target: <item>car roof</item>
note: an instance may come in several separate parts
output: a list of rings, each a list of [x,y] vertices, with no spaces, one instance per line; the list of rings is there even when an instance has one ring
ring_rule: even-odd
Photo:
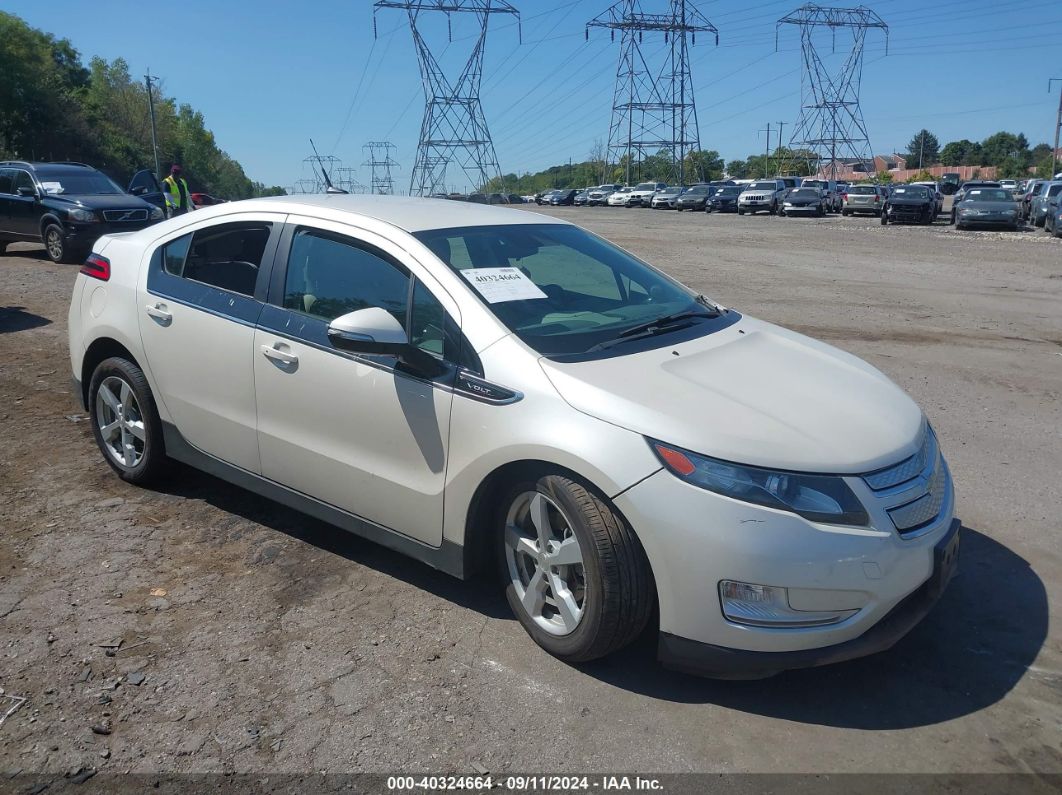
[[[309,215],[340,222],[358,218],[371,218],[411,233],[428,230],[459,227],[522,224],[568,224],[566,221],[526,210],[445,199],[363,194],[313,194],[309,195],[281,196],[236,201],[194,211],[193,216],[197,219],[210,215],[218,217],[243,212],[276,212]]]

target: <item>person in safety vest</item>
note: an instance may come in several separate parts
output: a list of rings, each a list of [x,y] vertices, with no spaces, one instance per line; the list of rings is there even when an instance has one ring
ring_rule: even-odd
[[[168,210],[171,216],[183,214],[196,209],[191,199],[191,195],[187,184],[182,176],[182,167],[178,164],[172,164],[170,175],[161,182]]]

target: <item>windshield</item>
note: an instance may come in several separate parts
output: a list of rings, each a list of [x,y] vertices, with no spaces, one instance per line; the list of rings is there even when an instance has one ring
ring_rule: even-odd
[[[710,189],[708,186],[697,186],[691,188],[686,191],[686,195],[700,195],[707,194]]]
[[[633,190],[640,191],[654,191],[657,189],[655,183],[639,183]]]
[[[44,191],[49,194],[90,195],[103,195],[124,194],[122,189],[102,173],[89,171],[65,172],[47,172],[39,175]]]
[[[691,291],[620,249],[582,229],[567,225],[516,224],[423,231],[414,234],[442,261],[465,278],[472,289],[506,327],[542,355],[584,354],[604,343],[620,340],[622,333],[663,317],[690,312],[696,316],[685,321],[684,328],[716,313]]]
[[[824,181],[818,180],[804,180],[802,183],[802,187],[819,187],[824,189],[828,188],[828,183]]]
[[[682,188],[666,188],[659,191],[662,195],[673,195],[678,194],[682,192]]]
[[[748,190],[771,191],[777,190],[777,185],[772,182],[755,182],[748,186]]]
[[[1014,203],[1013,195],[1006,189],[998,188],[1000,189],[973,189],[966,195],[965,200],[974,201],[1001,202]]]
[[[790,198],[818,198],[821,196],[821,192],[815,188],[800,188],[789,193]]]
[[[898,187],[893,190],[893,195],[916,199],[924,199],[928,197],[928,192],[925,188],[919,187],[909,187]]]
[[[877,193],[877,189],[872,186],[867,186],[853,186],[847,191],[851,194],[860,195],[873,195]]]
[[[743,189],[739,186],[725,186],[715,195],[730,196],[735,196],[741,193]]]

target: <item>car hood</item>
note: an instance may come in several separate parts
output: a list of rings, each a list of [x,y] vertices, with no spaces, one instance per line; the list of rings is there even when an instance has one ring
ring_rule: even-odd
[[[925,420],[919,407],[883,374],[860,359],[825,344],[768,323],[744,317],[737,324],[698,339],[629,355],[578,363],[560,363],[543,358],[540,365],[565,401],[581,412],[632,431],[706,455],[735,462],[804,472],[861,473],[887,466],[915,453]]]
[[[69,194],[48,194],[46,200],[56,206],[82,207],[96,210],[152,208],[152,205],[139,197],[129,194],[106,194],[102,195],[92,194],[85,195]]]

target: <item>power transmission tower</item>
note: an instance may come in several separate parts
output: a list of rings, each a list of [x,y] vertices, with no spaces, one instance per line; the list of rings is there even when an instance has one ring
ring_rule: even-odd
[[[778,32],[783,24],[800,27],[802,49],[803,71],[801,83],[801,114],[790,141],[790,148],[799,147],[807,153],[809,170],[813,157],[818,163],[829,162],[829,177],[835,180],[838,169],[838,158],[845,158],[869,173],[873,171],[873,156],[860,104],[860,97],[864,44],[868,30],[879,29],[885,32],[887,54],[888,40],[888,26],[875,12],[863,6],[856,8],[832,8],[807,4],[780,19],[776,26],[776,51]],[[814,34],[819,27],[829,29],[831,37],[831,54],[836,54],[836,37],[838,29],[851,30],[852,42],[847,57],[839,69],[831,73],[817,47]]]
[[[316,154],[303,158],[303,165],[304,169],[308,166],[313,176],[313,181],[314,189],[308,192],[317,193],[322,193],[326,191],[327,185],[322,170],[326,172],[330,175],[340,166],[342,161],[338,157],[331,155],[319,156]],[[299,180],[300,184],[305,180]]]
[[[427,196],[440,193],[447,193],[446,184],[446,173],[449,160],[445,157],[435,156],[425,157],[422,164],[424,187],[424,191],[421,195]]]
[[[411,195],[426,195],[444,190],[444,186],[436,180],[439,161],[457,163],[474,189],[483,189],[492,178],[500,177],[500,168],[479,97],[482,75],[484,51],[490,17],[495,14],[512,14],[519,21],[519,11],[505,0],[378,0],[374,4],[374,34],[376,12],[384,7],[405,10],[417,51],[426,103],[417,153],[411,176],[410,191]],[[420,29],[422,12],[444,12],[447,16],[448,38],[451,43],[450,14],[469,13],[475,16],[480,28],[471,52],[456,81],[447,77]]]
[[[370,189],[373,194],[394,194],[393,178],[391,172],[392,167],[398,167],[398,163],[391,157],[391,152],[395,150],[395,145],[390,142],[369,142],[363,146],[363,150],[367,150],[369,159],[363,164],[371,169]]]
[[[591,27],[609,28],[614,42],[617,29],[621,34],[621,51],[617,70],[608,147],[608,161],[626,163],[626,183],[632,184],[632,167],[663,150],[669,154],[670,169],[668,174],[643,175],[681,184],[685,181],[685,160],[687,153],[700,149],[699,132],[688,52],[689,44],[696,44],[696,32],[712,33],[718,46],[718,30],[687,0],[670,0],[667,14],[649,14],[642,11],[640,0],[621,0],[586,24],[587,39]],[[645,32],[662,32],[670,50],[662,65],[654,69],[648,62],[642,47]]]
[[[335,170],[335,177],[334,182],[335,186],[344,190],[351,194],[358,193],[366,193],[366,187],[357,178],[357,169],[350,167],[340,167]]]

